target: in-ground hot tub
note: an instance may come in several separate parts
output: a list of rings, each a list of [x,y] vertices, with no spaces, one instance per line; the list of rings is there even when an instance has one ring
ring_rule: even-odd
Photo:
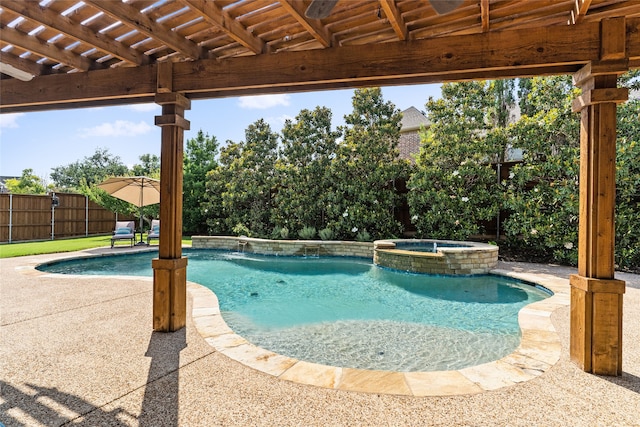
[[[398,239],[396,240],[379,240],[374,242],[374,264],[391,269],[419,273],[459,275],[486,274],[496,266],[498,258],[498,246],[482,243],[424,239]]]

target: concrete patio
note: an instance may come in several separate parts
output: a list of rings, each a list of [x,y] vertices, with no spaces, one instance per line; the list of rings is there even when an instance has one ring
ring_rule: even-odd
[[[469,395],[418,397],[353,392],[322,388],[285,381],[252,369],[214,350],[196,330],[191,314],[192,297],[189,296],[187,327],[175,333],[156,333],[152,331],[152,282],[150,278],[112,278],[48,275],[33,270],[34,264],[67,257],[71,254],[57,254],[0,260],[1,286],[0,312],[1,336],[0,422],[7,426],[74,425],[101,426],[265,426],[312,425],[333,426],[352,425],[381,426],[418,425],[573,425],[640,425],[640,276],[620,273],[616,277],[628,282],[624,302],[623,373],[622,377],[601,377],[584,373],[569,361],[569,307],[561,308],[552,313],[552,321],[563,343],[559,362],[538,377],[509,387]],[[500,263],[499,269],[568,278],[573,269],[555,266],[519,263]],[[103,253],[104,248],[74,254]]]

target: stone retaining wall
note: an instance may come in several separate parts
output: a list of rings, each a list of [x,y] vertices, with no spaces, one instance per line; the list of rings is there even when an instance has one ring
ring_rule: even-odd
[[[192,236],[192,248],[201,249],[218,249],[251,253],[267,255],[296,256],[329,256],[373,258],[373,243],[367,242],[337,241],[307,240],[273,240],[243,237],[223,236]]]

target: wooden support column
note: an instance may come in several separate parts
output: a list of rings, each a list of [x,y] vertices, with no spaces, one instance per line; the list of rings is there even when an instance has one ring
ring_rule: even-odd
[[[625,23],[623,17],[603,21],[601,27],[601,61],[589,63],[574,75],[574,84],[582,88],[582,95],[573,102],[573,110],[581,113],[580,148],[580,197],[578,274],[571,275],[570,358],[584,371],[602,375],[622,375],[622,305],[626,282],[614,279],[614,259],[615,237],[614,219],[615,205],[616,113],[617,103],[628,100],[628,89],[617,89],[617,77],[628,70],[625,48]]]
[[[184,119],[184,111],[190,109],[190,100],[178,93],[167,92],[167,85],[170,89],[170,65],[159,67],[158,78],[158,91],[154,101],[162,107],[162,115],[155,117],[155,124],[161,127],[161,179],[160,216],[159,257],[151,261],[154,272],[153,312],[153,330],[168,332],[178,330],[186,325],[186,276],[187,258],[182,257],[182,231],[183,149],[184,131],[189,129],[189,122]]]

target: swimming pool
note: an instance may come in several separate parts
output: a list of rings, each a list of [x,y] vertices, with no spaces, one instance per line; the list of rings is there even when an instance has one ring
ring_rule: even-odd
[[[280,257],[260,256],[217,251],[189,251],[189,280],[205,285],[217,294],[224,321],[237,333],[256,345],[286,356],[326,365],[394,371],[429,371],[458,369],[498,359],[512,352],[520,343],[520,331],[516,315],[523,306],[548,297],[545,292],[516,280],[490,275],[456,278],[403,273],[381,269],[362,259]],[[72,274],[104,274],[152,276],[150,261],[157,254],[147,253],[66,261],[40,267],[44,271]]]

